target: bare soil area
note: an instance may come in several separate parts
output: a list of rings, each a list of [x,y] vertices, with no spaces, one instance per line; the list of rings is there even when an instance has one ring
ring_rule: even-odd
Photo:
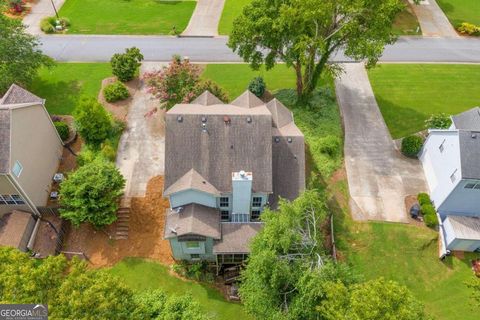
[[[102,80],[101,89],[98,96],[98,100],[114,117],[116,119],[126,122],[127,118],[128,111],[133,99],[135,92],[139,89],[140,85],[140,79],[136,78],[128,82],[124,83],[130,93],[130,97],[124,100],[111,103],[106,101],[103,95],[103,89],[108,85],[115,82],[117,80],[116,77],[110,77]]]
[[[85,224],[76,229],[72,227],[66,238],[64,246],[65,251],[83,252],[87,256],[92,267],[96,268],[101,267],[111,266],[127,257],[137,257],[146,258],[158,261],[165,264],[172,264],[173,260],[172,255],[168,241],[163,239],[165,216],[165,209],[169,207],[168,199],[164,198],[162,194],[163,186],[163,176],[158,176],[153,178],[148,182],[146,196],[144,197],[135,197],[131,199],[131,208],[129,228],[129,238],[125,240],[114,240],[110,238],[108,234],[113,235],[115,229],[115,225],[111,226],[104,231],[95,230],[92,226]]]

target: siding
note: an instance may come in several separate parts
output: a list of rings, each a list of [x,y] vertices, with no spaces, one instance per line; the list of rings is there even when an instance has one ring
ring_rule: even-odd
[[[480,216],[480,189],[466,189],[464,188],[467,183],[475,182],[477,180],[461,180],[456,187],[450,194],[438,209],[443,221],[446,215],[476,216]]]
[[[176,260],[190,260],[190,254],[200,254],[200,259],[204,260],[215,261],[216,257],[213,253],[213,238],[207,238],[205,242],[201,242],[201,249],[189,249],[185,247],[185,242],[179,242],[176,237],[169,240],[173,255]]]
[[[217,199],[212,195],[202,192],[191,189],[173,194],[169,198],[172,209],[173,208],[185,205],[192,203],[197,203],[208,207],[217,208]]]

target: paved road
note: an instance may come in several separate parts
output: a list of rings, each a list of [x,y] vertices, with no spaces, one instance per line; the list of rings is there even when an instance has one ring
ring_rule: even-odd
[[[345,127],[345,162],[351,199],[350,204],[353,218],[359,220],[377,220],[395,222],[409,222],[404,201],[407,195],[414,195],[426,190],[426,186],[423,171],[419,161],[405,158],[395,148],[389,132],[383,119],[374,96],[366,71],[362,63],[350,63],[342,65],[346,73],[336,80],[336,92]]]
[[[419,5],[412,5],[413,10],[420,24],[422,31],[423,36],[454,37],[459,37],[446,16],[435,0],[422,0]]]
[[[108,61],[114,53],[123,51],[127,47],[136,46],[140,48],[145,57],[145,61],[169,61],[172,55],[177,54],[190,57],[191,61],[202,62],[239,62],[243,61],[226,46],[227,37],[207,38],[180,38],[160,36],[92,36],[56,35],[39,37],[42,43],[42,51],[59,61]],[[472,38],[436,38],[402,37],[393,45],[387,47],[380,61],[393,62],[470,62],[480,63],[480,39]],[[349,61],[340,52],[331,60],[336,61]]]
[[[218,36],[218,26],[222,13],[224,5],[225,0],[198,0],[194,11],[187,27],[182,34],[184,36]]]

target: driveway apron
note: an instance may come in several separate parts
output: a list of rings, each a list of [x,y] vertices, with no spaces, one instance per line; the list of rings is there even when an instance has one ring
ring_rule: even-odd
[[[182,34],[182,36],[218,36],[218,26],[223,10],[225,0],[198,0],[196,7],[194,11],[187,27]]]
[[[412,4],[412,7],[416,15],[419,22],[424,36],[445,37],[450,37],[452,38],[459,37],[458,35],[450,23],[448,19],[435,0],[422,0],[419,5]]]

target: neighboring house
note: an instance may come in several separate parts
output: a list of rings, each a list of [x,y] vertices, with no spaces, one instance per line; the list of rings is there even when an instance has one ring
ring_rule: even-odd
[[[224,264],[243,262],[249,251],[248,242],[261,228],[260,216],[265,206],[276,208],[280,197],[291,200],[295,199],[305,187],[305,149],[304,136],[295,124],[292,113],[275,98],[266,104],[250,92],[246,92],[229,104],[225,104],[207,91],[190,104],[178,104],[166,113],[166,147],[164,195],[169,198],[171,207],[166,214],[165,236],[170,242],[174,258],[184,260],[206,260]]]
[[[430,191],[431,198],[441,220],[441,228],[447,250],[475,251],[480,249],[480,108],[477,107],[452,117],[452,126],[446,130],[429,130],[429,134],[421,152],[420,157]]]
[[[52,179],[58,167],[62,154],[63,144],[44,106],[44,100],[14,84],[0,100],[0,245],[11,245],[18,242],[19,249],[26,250],[26,240],[32,233],[34,222],[40,215],[39,208],[47,206]],[[13,232],[19,238],[15,241],[5,235],[11,233],[10,227],[18,231]]]

